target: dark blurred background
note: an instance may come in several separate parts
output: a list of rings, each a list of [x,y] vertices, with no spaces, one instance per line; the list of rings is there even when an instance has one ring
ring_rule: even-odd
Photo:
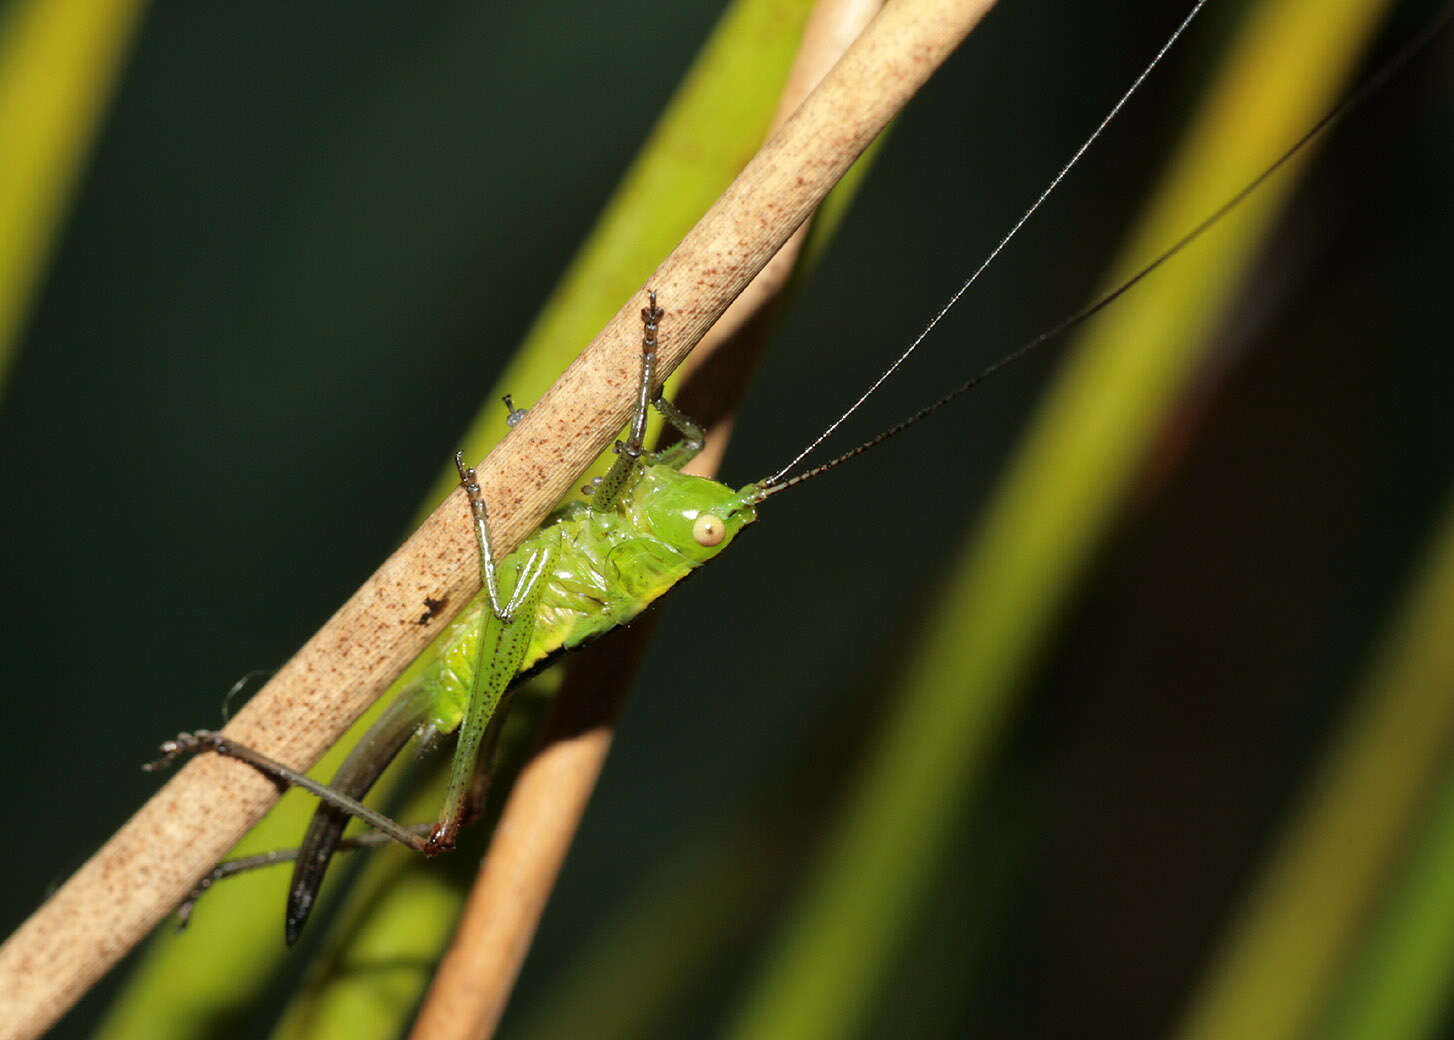
[[[240,5],[157,2],[148,9],[0,398],[0,576],[9,798],[1,927],[12,929],[159,785],[138,769],[165,735],[219,722],[221,697],[244,672],[277,667],[388,553],[720,12],[715,3],[357,4],[329,9],[263,1]],[[1433,530],[1454,473],[1446,254],[1454,239],[1454,50],[1448,41],[1329,140],[1224,332],[1225,346],[1167,435],[1062,625],[998,759],[985,806],[1017,840],[1000,869],[993,908],[955,902],[956,871],[946,870],[918,942],[973,927],[983,939],[938,980],[901,979],[879,1035],[1159,1036],[1176,1015]],[[671,598],[604,776],[516,994],[526,1007],[638,879],[687,840],[773,799],[807,749],[876,712],[872,677],[885,677],[1057,361],[1051,348],[872,458],[774,502],[750,539]],[[739,423],[723,474],[740,484],[781,464],[913,336],[1095,123],[1183,12],[1162,2],[1003,3],[901,118],[827,256],[782,321]],[[932,341],[854,426],[864,438],[1071,310],[1089,295],[1158,168],[1241,5],[1220,2]],[[731,1003],[750,955],[744,947],[679,1025],[690,1036]],[[1431,4],[1399,4],[1383,44],[1405,37]],[[58,1035],[82,1035],[110,987],[69,1018]],[[996,867],[966,820],[963,863]]]

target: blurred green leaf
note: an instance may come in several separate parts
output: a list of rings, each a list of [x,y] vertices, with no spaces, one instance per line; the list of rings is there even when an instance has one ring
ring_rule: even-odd
[[[1217,324],[1291,183],[1282,175],[1086,328],[1064,374],[1023,439],[984,520],[949,568],[944,589],[896,686],[897,708],[823,846],[823,859],[732,1027],[732,1036],[795,1038],[855,1035],[862,1029],[957,819],[975,790],[1024,679],[1087,561],[1107,530],[1165,421],[1193,381]],[[1114,284],[1153,257],[1259,172],[1329,107],[1382,5],[1340,5],[1335,15],[1319,0],[1293,0],[1257,8],[1232,51],[1109,281]],[[1208,1036],[1265,1036],[1258,1030],[1232,1029]]]
[[[1333,1040],[1415,1040],[1439,1035],[1441,1020],[1452,1004],[1454,971],[1454,769],[1446,751],[1425,763],[1432,770],[1442,757],[1443,775],[1419,833],[1398,873],[1389,878],[1370,927],[1358,937],[1352,965],[1340,979],[1327,1022],[1317,1035]],[[1445,702],[1454,683],[1454,644],[1447,636],[1454,631],[1454,508],[1451,504],[1433,547],[1417,572],[1362,696],[1394,701],[1400,688],[1408,699],[1404,706],[1411,725],[1427,718],[1419,704],[1436,708]],[[1370,750],[1389,753],[1377,771],[1403,760],[1407,744]],[[1432,783],[1425,783],[1414,794],[1414,804],[1398,809],[1416,813]],[[1366,822],[1366,811],[1344,804],[1343,810],[1354,822]]]
[[[18,344],[30,299],[46,269],[56,238],[89,154],[91,145],[144,5],[142,0],[18,0],[0,14],[0,389],[4,385],[12,355]]]
[[[1427,1036],[1449,994],[1449,970],[1454,964],[1454,903],[1450,899],[1448,810],[1437,816],[1410,874],[1400,882],[1393,869],[1409,843],[1410,829],[1447,774],[1450,738],[1454,736],[1454,551],[1454,515],[1450,513],[1414,578],[1347,716],[1263,872],[1250,889],[1194,1003],[1182,1035],[1201,1037],[1243,1035],[1275,1038],[1305,1036],[1335,1000],[1339,1009],[1329,1036],[1390,1039]],[[1385,890],[1393,901],[1376,932],[1368,936],[1366,915]],[[1339,973],[1356,955],[1358,966],[1350,980]]]

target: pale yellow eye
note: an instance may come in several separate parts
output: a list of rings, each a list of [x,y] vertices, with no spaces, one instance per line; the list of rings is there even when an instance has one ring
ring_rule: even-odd
[[[726,531],[725,523],[719,517],[709,514],[702,514],[695,520],[692,532],[694,540],[703,547],[710,547],[718,545],[723,541]]]

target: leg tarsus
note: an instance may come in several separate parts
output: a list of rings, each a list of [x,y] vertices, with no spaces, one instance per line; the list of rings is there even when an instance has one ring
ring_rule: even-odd
[[[226,861],[219,864],[201,879],[177,908],[178,922],[175,931],[180,932],[185,931],[197,903],[213,885],[237,874],[264,867],[294,860],[298,854],[296,849],[274,851]]]
[[[143,766],[150,772],[169,764],[181,755],[208,750],[250,765],[279,785],[299,787],[313,794],[323,802],[363,821],[408,847],[419,849],[422,840],[394,821],[357,801],[249,747],[226,738],[223,734],[208,730],[197,730],[162,743],[163,758]]]
[[[211,749],[215,746],[211,741],[220,740],[219,735],[207,730],[179,733],[176,738],[165,741],[160,745],[161,757],[143,764],[142,769],[147,772],[157,772],[170,767],[179,758],[185,755]]]
[[[508,413],[506,420],[508,427],[513,428],[527,415],[529,409],[523,408],[518,408],[514,405],[511,394],[505,394],[502,399]]]

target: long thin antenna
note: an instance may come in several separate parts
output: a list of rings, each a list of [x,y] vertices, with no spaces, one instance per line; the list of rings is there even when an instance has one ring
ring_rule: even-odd
[[[1449,3],[1427,25],[1298,139],[1259,174],[1147,264],[1117,286],[1109,290],[990,365],[946,394],[869,440],[820,465],[784,481],[780,478],[803,456],[760,484],[756,501],[760,501],[787,488],[802,483],[872,449],[924,419],[991,376],[1099,312],[1135,286],[1232,211],[1311,142],[1379,92],[1454,19],[1454,3]]]
[[[1186,30],[1208,0],[1196,0],[1191,10],[1093,131],[1054,176],[1038,197],[962,284],[921,332],[898,357],[847,409],[789,462],[765,481],[765,485],[775,485],[829,437],[903,364],[961,297],[976,281],[1045,201],[1112,121]]]

